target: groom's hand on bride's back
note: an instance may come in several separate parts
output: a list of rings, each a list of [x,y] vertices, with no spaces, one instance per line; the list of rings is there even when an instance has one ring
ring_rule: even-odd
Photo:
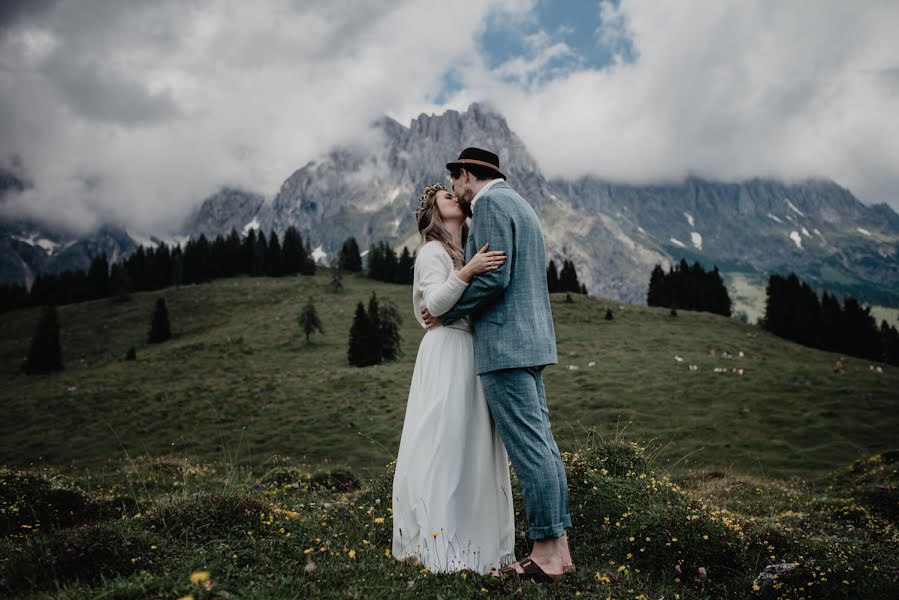
[[[426,326],[428,330],[434,329],[442,326],[441,322],[435,317],[431,315],[430,311],[426,308],[422,308],[421,312]]]

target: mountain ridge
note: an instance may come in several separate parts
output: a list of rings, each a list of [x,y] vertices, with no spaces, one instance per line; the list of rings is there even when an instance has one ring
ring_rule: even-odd
[[[232,227],[243,233],[250,226],[282,232],[292,224],[327,256],[336,252],[346,237],[355,236],[363,248],[382,239],[398,246],[418,246],[413,214],[420,188],[446,177],[444,164],[466,146],[475,145],[495,150],[512,186],[533,205],[543,221],[550,258],[573,260],[589,292],[629,302],[644,302],[649,273],[655,263],[670,264],[682,258],[715,265],[762,285],[770,272],[792,270],[816,286],[889,305],[899,305],[899,216],[886,204],[865,206],[848,190],[825,177],[786,181],[757,177],[724,183],[691,175],[680,182],[638,185],[612,182],[591,175],[570,180],[546,178],[525,145],[498,111],[486,104],[474,103],[465,111],[448,110],[440,115],[420,114],[406,126],[387,116],[373,122],[378,144],[331,148],[288,176],[272,200],[228,187],[205,199],[184,223],[183,235],[227,233]]]

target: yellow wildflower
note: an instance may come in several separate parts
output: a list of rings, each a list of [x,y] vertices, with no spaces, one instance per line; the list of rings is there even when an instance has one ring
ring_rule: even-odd
[[[190,579],[191,583],[196,584],[204,583],[209,580],[210,576],[210,571],[196,571],[190,575]]]
[[[385,520],[384,517],[378,517],[374,519],[374,523],[377,524],[383,524]]]
[[[355,549],[351,549],[348,553],[349,558],[354,560],[356,556],[356,552]]]

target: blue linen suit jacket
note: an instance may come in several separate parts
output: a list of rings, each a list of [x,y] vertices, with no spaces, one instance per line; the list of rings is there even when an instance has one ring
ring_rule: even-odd
[[[486,243],[490,244],[489,250],[503,250],[508,258],[502,268],[474,277],[454,307],[438,318],[444,326],[464,316],[470,316],[473,330],[476,372],[480,374],[505,369],[557,364],[556,345],[546,275],[546,256],[544,239],[538,218],[532,207],[505,182],[501,181],[491,187],[476,201],[465,251],[466,262]]]

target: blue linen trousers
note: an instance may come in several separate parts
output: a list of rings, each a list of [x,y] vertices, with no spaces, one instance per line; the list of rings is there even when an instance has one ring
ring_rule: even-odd
[[[568,506],[568,488],[564,465],[557,445],[552,434],[543,381],[542,366],[494,371],[480,375],[487,403],[522,487],[526,518],[529,526],[529,536],[534,540],[554,539],[563,536],[564,529],[572,527]]]
[[[438,318],[445,326],[464,316],[470,316],[474,338],[475,366],[483,387],[487,403],[522,487],[530,537],[535,540],[559,538],[571,524],[568,505],[568,488],[563,463],[551,430],[543,382],[543,366],[558,363],[549,294],[547,287],[545,242],[538,218],[532,207],[504,181],[500,181],[484,192],[474,208],[465,254],[467,261],[487,242],[492,250],[503,250],[508,258],[502,267],[474,278],[454,307]]]

